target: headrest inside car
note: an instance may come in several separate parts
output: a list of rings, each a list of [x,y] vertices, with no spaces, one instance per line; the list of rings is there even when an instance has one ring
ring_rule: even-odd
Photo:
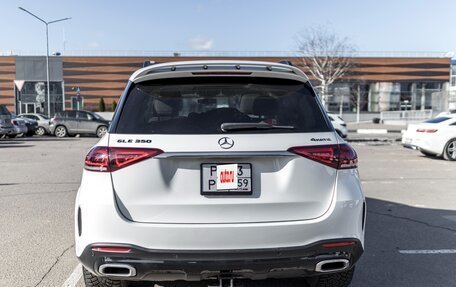
[[[273,117],[277,116],[278,108],[278,103],[277,99],[270,97],[261,96],[256,98],[255,99],[253,103],[253,113],[260,116],[267,117]]]

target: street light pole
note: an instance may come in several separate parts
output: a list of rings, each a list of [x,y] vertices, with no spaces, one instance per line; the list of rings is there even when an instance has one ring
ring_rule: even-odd
[[[47,90],[47,108],[48,114],[47,112],[48,118],[51,118],[50,101],[50,84],[49,65],[49,48],[48,29],[48,23],[46,23],[46,48],[47,46],[46,53],[46,72]]]
[[[49,45],[48,28],[49,24],[51,24],[67,20],[69,20],[72,18],[64,18],[47,22],[41,18],[27,10],[21,7],[17,7],[21,10],[29,14],[37,19],[46,25],[46,71],[47,91],[47,113],[48,117],[51,117],[50,102],[50,81],[49,62]]]

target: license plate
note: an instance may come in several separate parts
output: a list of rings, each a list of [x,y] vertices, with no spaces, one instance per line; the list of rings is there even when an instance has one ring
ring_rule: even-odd
[[[252,195],[252,171],[251,164],[247,163],[241,163],[235,164],[231,163],[227,164],[216,164],[209,163],[201,165],[201,195],[234,195],[238,194],[247,195]]]

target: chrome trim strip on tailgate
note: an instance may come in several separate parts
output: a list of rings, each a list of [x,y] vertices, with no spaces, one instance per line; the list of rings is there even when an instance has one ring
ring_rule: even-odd
[[[265,157],[288,156],[296,156],[295,154],[287,151],[234,151],[232,152],[165,152],[154,157],[155,158],[163,159],[164,158],[191,158],[193,157],[202,158],[237,157]]]

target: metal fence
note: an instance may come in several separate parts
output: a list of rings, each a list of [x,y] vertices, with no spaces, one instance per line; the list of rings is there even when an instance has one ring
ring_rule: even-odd
[[[444,91],[440,92],[436,92],[432,94],[432,108],[435,112],[437,114],[441,112],[449,112],[447,111],[456,109],[456,91]]]
[[[387,121],[423,121],[432,118],[433,114],[433,110],[432,109],[430,110],[419,110],[397,111],[389,111],[381,112],[380,115],[380,119],[382,122]]]

